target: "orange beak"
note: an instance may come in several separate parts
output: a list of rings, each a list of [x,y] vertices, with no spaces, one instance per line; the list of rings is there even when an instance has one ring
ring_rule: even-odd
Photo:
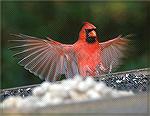
[[[89,37],[96,37],[96,32],[94,30],[89,33]]]

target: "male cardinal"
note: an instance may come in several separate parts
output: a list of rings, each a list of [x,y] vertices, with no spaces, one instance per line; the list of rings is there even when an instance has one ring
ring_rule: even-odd
[[[64,75],[68,78],[72,78],[74,75],[79,74],[84,77],[89,76],[98,76],[105,73],[109,72],[120,64],[120,58],[124,57],[125,55],[124,51],[128,43],[128,39],[119,36],[111,40],[104,42],[99,42],[96,31],[96,27],[92,24],[88,22],[85,22],[79,33],[78,41],[73,44],[74,45],[68,44],[63,44],[59,42],[53,40],[48,37],[46,38],[48,39],[40,39],[36,37],[33,37],[21,34],[12,34],[14,35],[20,38],[21,39],[13,40],[9,40],[17,45],[9,48],[18,52],[17,53],[13,55],[21,60],[18,63],[28,70],[32,73],[38,76],[42,79],[44,79],[50,81],[54,81],[58,80],[61,74],[66,74]]]

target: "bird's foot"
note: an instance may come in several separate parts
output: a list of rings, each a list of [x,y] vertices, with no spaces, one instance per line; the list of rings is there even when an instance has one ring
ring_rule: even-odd
[[[113,73],[111,72],[109,72],[105,75],[108,77],[112,77],[113,75]]]
[[[112,77],[113,76],[112,71],[112,62],[109,67],[109,71],[108,74],[105,75],[108,77]]]

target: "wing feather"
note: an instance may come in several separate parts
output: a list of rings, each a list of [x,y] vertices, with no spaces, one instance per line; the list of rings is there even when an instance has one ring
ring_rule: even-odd
[[[41,61],[45,53],[48,52],[48,47],[44,48],[44,49],[39,51],[31,61],[27,63],[25,63],[26,65],[24,66],[28,69],[31,69]],[[20,61],[19,60],[19,62],[20,62]]]
[[[27,70],[28,70],[35,75],[41,77],[39,78],[51,81],[55,81],[59,79],[58,77],[62,74],[65,74],[67,78],[71,78],[76,74],[78,73],[78,68],[76,59],[76,54],[74,50],[73,51],[73,46],[71,45],[62,44],[53,40],[49,38],[46,39],[48,40],[41,39],[34,37],[26,35],[20,34],[12,34],[18,38],[19,39],[14,40],[10,40],[11,43],[15,45],[9,48],[14,51],[15,51],[15,54],[13,56],[18,58],[19,60],[18,64],[22,65]]]
[[[25,64],[26,67],[29,63],[33,62],[31,61],[34,60],[34,58],[35,58],[41,53],[44,51],[45,51],[45,49],[47,48],[43,47],[40,49],[35,50],[37,51],[31,52],[32,53],[28,55],[18,62],[20,64]],[[29,59],[33,59],[31,60]]]
[[[100,43],[100,45],[102,49],[102,54],[101,52],[102,59],[102,63],[107,70],[108,72],[111,64],[113,69],[114,69],[120,65],[121,63],[121,58],[125,57],[125,55],[129,41],[129,40],[124,37],[118,36],[117,38],[110,40],[109,41]]]

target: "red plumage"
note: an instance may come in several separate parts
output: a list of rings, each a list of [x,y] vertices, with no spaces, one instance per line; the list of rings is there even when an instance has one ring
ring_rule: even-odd
[[[53,81],[54,81],[58,80],[61,74],[65,74],[67,78],[72,78],[74,75],[79,74],[84,77],[87,76],[98,76],[105,73],[109,72],[110,68],[114,69],[116,67],[120,64],[120,58],[124,57],[124,52],[128,43],[128,40],[119,36],[117,38],[104,42],[99,42],[96,32],[96,27],[90,23],[86,22],[85,22],[79,34],[78,41],[73,44],[74,45],[65,44],[55,41],[49,38],[45,39],[41,39],[21,34],[15,35],[17,34],[12,34],[14,35],[20,38],[21,39],[13,40],[9,40],[15,44],[12,48],[11,46],[10,49],[17,51],[14,55],[20,59],[18,63],[28,70],[32,73],[38,76],[42,79]]]

